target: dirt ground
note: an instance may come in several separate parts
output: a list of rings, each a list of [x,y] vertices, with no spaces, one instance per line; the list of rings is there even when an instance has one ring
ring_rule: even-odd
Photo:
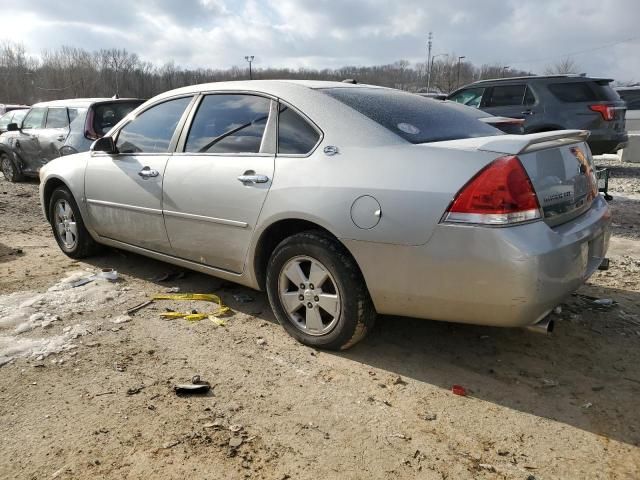
[[[294,342],[274,320],[264,294],[192,272],[177,280],[161,282],[158,277],[176,268],[129,253],[110,250],[85,262],[73,262],[59,251],[39,208],[36,182],[13,185],[0,178],[0,347],[5,348],[0,371],[0,479],[173,479],[410,479],[638,479],[640,473],[640,165],[612,164],[614,231],[610,246],[611,270],[599,272],[563,305],[553,336],[545,336],[527,331],[465,326],[403,318],[381,317],[371,335],[358,346],[344,353],[317,351]],[[122,316],[126,309],[174,286],[182,292],[217,293],[233,311],[222,327],[207,319],[197,322],[159,318],[165,308],[205,311],[213,307],[196,302],[156,302],[128,318]],[[99,281],[72,289],[60,281],[77,271],[95,270],[111,266],[121,274],[118,283]],[[188,382],[195,373],[215,386],[207,396],[178,397],[173,384]],[[452,395],[452,384],[465,386],[468,397]],[[597,305],[593,299],[612,299],[614,305]]]

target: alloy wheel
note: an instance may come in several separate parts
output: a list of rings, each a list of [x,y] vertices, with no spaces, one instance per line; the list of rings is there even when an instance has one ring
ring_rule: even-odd
[[[54,208],[55,216],[55,226],[60,240],[66,249],[70,250],[74,249],[77,244],[78,238],[77,223],[71,206],[69,202],[63,199],[59,199],[55,204]]]
[[[336,325],[340,317],[341,309],[341,298],[335,280],[327,268],[319,261],[307,256],[296,256],[287,261],[283,266],[280,273],[278,283],[278,290],[280,301],[291,323],[306,334],[317,336],[329,333]]]
[[[11,182],[14,180],[14,167],[11,161],[7,155],[2,155],[1,160],[0,168],[5,178],[5,179]]]

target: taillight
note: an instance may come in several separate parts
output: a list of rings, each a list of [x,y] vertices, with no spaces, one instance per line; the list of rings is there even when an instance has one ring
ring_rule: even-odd
[[[615,116],[615,107],[611,105],[601,104],[597,104],[595,105],[590,105],[589,107],[592,111],[600,113],[602,117],[605,121],[610,121],[614,120]]]
[[[514,156],[505,156],[497,159],[485,167],[470,180],[457,194],[443,218],[443,222],[495,225],[508,225],[540,219],[541,213],[537,197],[531,181],[518,157]]]

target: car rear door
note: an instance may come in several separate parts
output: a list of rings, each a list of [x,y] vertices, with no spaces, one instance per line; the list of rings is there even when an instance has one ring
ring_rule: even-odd
[[[85,194],[92,226],[100,236],[163,253],[171,253],[162,214],[162,187],[167,162],[175,146],[183,124],[194,96],[190,95],[169,99],[153,105],[141,112],[116,132],[115,139],[118,153],[113,155],[94,151],[85,169]]]
[[[493,115],[512,118],[525,119],[525,129],[530,128],[532,124],[539,122],[543,110],[539,105],[531,89],[524,83],[498,85],[491,87],[486,93],[480,108],[484,111]]]
[[[29,173],[36,173],[44,163],[41,160],[41,148],[39,138],[39,134],[43,129],[47,108],[45,107],[33,107],[29,112],[23,121],[19,132],[15,132],[16,136],[11,143],[22,164],[21,166],[23,171]]]
[[[69,119],[68,112],[66,107],[49,107],[47,113],[44,128],[38,133],[40,148],[40,158],[44,164],[60,156],[60,150],[64,143],[69,133]]]
[[[276,102],[266,97],[248,94],[225,93],[204,95],[192,115],[189,129],[185,128],[176,153],[169,159],[165,175],[163,194],[163,210],[169,241],[176,256],[232,272],[242,272],[246,255],[258,217],[272,181],[274,171]]]

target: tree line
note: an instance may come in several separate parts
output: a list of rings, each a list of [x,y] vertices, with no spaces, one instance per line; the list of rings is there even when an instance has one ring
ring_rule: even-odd
[[[88,51],[81,48],[67,46],[43,51],[39,57],[30,56],[22,43],[5,42],[0,45],[0,103],[22,103],[27,104],[56,99],[90,97],[125,97],[148,98],[162,92],[183,86],[211,82],[248,79],[248,69],[235,66],[220,69],[208,68],[185,69],[178,66],[172,61],[159,65],[143,60],[135,53],[117,48]],[[470,62],[458,62],[458,57],[454,55],[436,57],[432,63],[431,77],[429,82],[427,63],[411,63],[405,60],[400,60],[392,64],[372,66],[347,66],[335,69],[325,69],[253,68],[253,79],[308,79],[340,81],[346,79],[354,79],[361,83],[375,84],[417,92],[426,91],[428,82],[432,91],[447,93],[461,86],[480,79],[526,75],[531,73],[525,71],[508,69],[499,65],[485,65],[477,66]]]

